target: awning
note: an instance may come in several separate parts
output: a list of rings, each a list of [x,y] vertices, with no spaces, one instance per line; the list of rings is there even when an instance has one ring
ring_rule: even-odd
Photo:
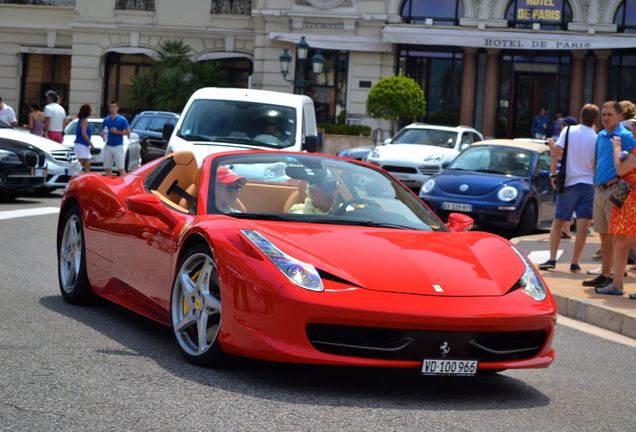
[[[159,56],[159,52],[157,50],[148,48],[138,47],[113,47],[106,50],[108,52],[113,52],[123,54],[130,54],[132,55],[137,54],[141,54],[146,55],[152,58],[156,58]]]
[[[464,29],[434,28],[409,25],[386,26],[383,30],[384,40],[391,43],[418,45],[453,46],[464,47],[531,50],[586,50],[632,48],[636,47],[636,35],[632,36],[618,35],[580,34],[567,32],[551,33],[507,31]]]
[[[315,48],[331,50],[366,51],[375,52],[391,52],[392,48],[392,44],[384,42],[381,38],[358,36],[318,34],[296,33],[282,33],[270,32],[268,37],[272,40],[281,41],[297,44],[300,40],[301,36],[305,36],[307,42],[311,48]]]
[[[196,61],[217,60],[226,59],[241,58],[245,58],[253,62],[253,56],[244,53],[234,52],[209,52],[199,55],[196,59]]]

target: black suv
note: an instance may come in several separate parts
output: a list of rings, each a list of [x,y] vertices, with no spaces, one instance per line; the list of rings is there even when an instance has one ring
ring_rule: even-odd
[[[0,138],[0,198],[9,199],[15,198],[19,192],[31,191],[38,187],[42,187],[46,179],[46,169],[45,152],[36,147],[26,143],[8,139]]]
[[[138,134],[141,147],[141,152],[142,164],[155,159],[164,156],[167,143],[163,138],[164,128],[168,125],[175,126],[179,118],[179,114],[171,112],[155,111],[143,111],[135,116],[131,124],[131,130]]]

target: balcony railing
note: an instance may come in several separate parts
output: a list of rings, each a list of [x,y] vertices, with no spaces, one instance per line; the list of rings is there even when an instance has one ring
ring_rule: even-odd
[[[75,0],[0,0],[0,4],[12,4],[25,5],[58,6],[75,6]]]
[[[155,10],[155,0],[116,0],[116,9],[121,10],[128,10],[151,11]]]
[[[252,7],[251,0],[212,0],[212,5],[211,14],[234,14],[251,15],[251,9]]]

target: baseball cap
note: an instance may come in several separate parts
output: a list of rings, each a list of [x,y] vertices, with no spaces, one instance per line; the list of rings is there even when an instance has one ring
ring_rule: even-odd
[[[565,124],[572,125],[577,125],[578,123],[576,119],[572,116],[567,116],[563,119],[563,123]]]
[[[233,171],[229,168],[225,166],[221,166],[217,169],[216,178],[216,183],[225,184],[231,184],[239,181],[242,185],[246,183],[246,178],[238,175]]]

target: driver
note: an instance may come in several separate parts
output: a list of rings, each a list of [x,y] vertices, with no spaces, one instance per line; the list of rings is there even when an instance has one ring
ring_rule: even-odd
[[[240,213],[240,211],[232,206],[236,205],[241,188],[246,184],[247,180],[243,177],[236,174],[229,167],[221,166],[217,169],[215,187],[215,203],[218,210],[225,213]]]
[[[292,206],[289,211],[290,213],[305,214],[311,214],[322,215],[331,213],[336,200],[337,192],[339,188],[339,182],[333,177],[323,177],[309,184],[307,197],[303,203],[299,203]]]

